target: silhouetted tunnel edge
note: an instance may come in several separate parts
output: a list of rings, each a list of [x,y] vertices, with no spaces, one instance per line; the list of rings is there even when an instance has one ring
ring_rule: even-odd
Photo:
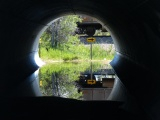
[[[159,113],[160,107],[160,97],[159,93],[160,89],[159,76],[160,69],[159,57],[160,59],[159,48],[159,15],[160,11],[158,6],[160,5],[159,1],[154,0],[152,1],[143,1],[143,0],[135,2],[134,0],[129,2],[127,0],[121,1],[90,1],[86,0],[78,1],[73,0],[66,2],[65,0],[53,1],[38,2],[34,0],[32,1],[13,1],[9,0],[6,2],[1,0],[0,9],[0,13],[2,17],[0,20],[1,27],[0,31],[1,35],[0,37],[2,45],[7,45],[0,48],[0,49],[5,52],[0,54],[4,57],[0,60],[2,64],[1,69],[1,90],[0,92],[2,96],[36,96],[41,94],[37,90],[38,83],[34,82],[37,78],[34,73],[38,68],[34,61],[33,56],[38,52],[38,40],[41,34],[51,20],[55,19],[60,16],[70,14],[87,14],[100,20],[107,28],[112,35],[117,53],[111,63],[117,76],[116,83],[109,100],[118,101],[123,101],[124,103],[122,108],[132,113],[139,114],[139,110],[142,110],[146,115],[155,120],[160,119]],[[28,82],[29,77],[32,81]],[[32,77],[28,76],[32,73]],[[154,59],[148,59],[154,57]]]

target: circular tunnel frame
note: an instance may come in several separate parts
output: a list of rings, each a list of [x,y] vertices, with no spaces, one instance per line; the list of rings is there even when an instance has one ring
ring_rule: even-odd
[[[4,59],[1,59],[2,66],[1,79],[1,89],[0,94],[3,96],[35,96],[39,95],[35,86],[37,85],[35,81],[37,77],[33,73],[40,67],[35,63],[34,58],[38,51],[38,44],[39,38],[42,33],[50,24],[53,20],[61,16],[69,14],[85,14],[97,18],[106,28],[110,32],[113,39],[116,50],[116,54],[111,64],[117,76],[117,80],[110,98],[110,100],[118,101],[122,101],[126,104],[122,108],[134,113],[138,112],[137,108],[145,112],[147,117],[156,120],[160,119],[158,111],[160,110],[160,96],[158,91],[160,91],[159,85],[160,85],[159,77],[160,71],[160,65],[159,60],[160,56],[159,51],[160,38],[159,33],[159,16],[160,10],[159,8],[160,2],[155,0],[151,1],[142,0],[136,1],[132,0],[129,2],[126,0],[120,1],[116,0],[110,1],[101,1],[92,0],[94,1],[84,0],[78,1],[74,0],[64,1],[66,0],[52,1],[48,0],[39,2],[35,1],[13,1],[9,0],[7,2],[2,0],[0,6],[1,10],[0,13],[3,17],[1,20],[1,27],[0,31],[2,34],[0,37],[3,45],[8,45],[1,47],[1,51],[5,51],[2,55]],[[154,59],[147,59],[152,57],[155,56]],[[28,78],[32,78],[29,81]],[[12,27],[12,29],[8,28]]]

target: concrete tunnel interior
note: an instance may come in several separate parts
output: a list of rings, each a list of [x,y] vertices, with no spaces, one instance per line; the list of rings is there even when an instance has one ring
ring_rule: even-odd
[[[41,115],[41,117],[52,117],[53,113],[53,107],[56,108],[56,115],[54,112],[55,117],[70,119],[96,119],[103,118],[103,116],[95,116],[89,114],[105,114],[105,111],[109,113],[108,117],[111,119],[115,119],[121,117],[125,119],[138,119],[142,117],[144,119],[159,120],[160,118],[159,112],[160,108],[160,93],[159,95],[160,87],[160,76],[159,78],[160,70],[159,71],[160,65],[159,60],[160,56],[159,52],[160,36],[159,37],[160,29],[159,25],[160,23],[160,7],[159,9],[160,2],[156,0],[133,0],[129,1],[125,0],[120,1],[116,0],[109,1],[83,0],[79,1],[75,0],[64,1],[66,0],[53,1],[49,0],[41,1],[34,0],[12,1],[11,0],[5,1],[1,0],[0,3],[0,11],[1,17],[0,21],[1,30],[0,28],[1,36],[0,34],[1,42],[1,63],[1,74],[0,93],[2,98],[2,108],[6,108],[2,112],[5,117],[30,117],[37,116],[42,113],[46,115]],[[80,14],[84,14],[92,16],[100,20],[111,34],[116,50],[116,54],[111,64],[116,74],[116,81],[114,85],[114,88],[110,96],[109,101],[105,102],[99,101],[101,102],[93,101],[85,102],[69,99],[65,99],[54,97],[42,97],[36,82],[37,76],[37,71],[39,67],[35,62],[34,58],[38,53],[38,46],[39,38],[42,33],[54,19],[67,14],[71,14],[75,15]],[[99,109],[106,108],[107,109],[100,112],[95,110]],[[59,116],[60,113],[63,113],[67,116]],[[79,116],[83,113],[87,113],[83,116]],[[62,110],[58,110],[58,108],[62,108]],[[47,111],[43,111],[43,109],[47,109]],[[69,111],[73,112],[71,115]]]

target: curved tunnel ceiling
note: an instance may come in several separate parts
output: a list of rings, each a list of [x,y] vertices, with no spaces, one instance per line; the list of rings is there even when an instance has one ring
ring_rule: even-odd
[[[49,25],[53,20],[63,15],[72,14],[84,14],[89,15],[98,19],[103,23],[111,34],[116,48],[116,54],[111,64],[117,76],[117,80],[114,91],[112,93],[110,100],[122,100],[127,103],[125,107],[131,110],[135,103],[141,109],[142,109],[148,118],[152,118],[152,120],[159,120],[160,116],[158,111],[160,111],[160,93],[159,95],[160,87],[160,80],[159,76],[160,72],[160,64],[159,60],[160,56],[159,52],[160,38],[160,2],[157,0],[118,0],[98,0],[100,1],[92,0],[93,1],[87,0],[48,0],[42,1],[34,0],[18,0],[14,1],[10,0],[5,1],[1,0],[0,3],[0,13],[1,17],[0,22],[1,57],[1,73],[0,94],[3,96],[24,96],[37,96],[37,92],[32,84],[35,78],[31,74],[35,72],[38,68],[34,60],[34,57],[38,50],[38,41],[41,34]],[[26,82],[26,78],[30,76],[31,80],[30,82]],[[23,89],[22,85],[27,86],[27,88]],[[17,87],[19,91],[16,91]]]

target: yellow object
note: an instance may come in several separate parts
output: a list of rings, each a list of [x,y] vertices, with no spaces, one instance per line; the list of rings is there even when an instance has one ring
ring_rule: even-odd
[[[41,80],[40,82],[40,86],[42,86],[43,85]]]
[[[95,38],[91,37],[89,38],[87,38],[87,42],[95,42],[97,40]]]
[[[96,84],[96,80],[87,80],[87,84]]]

